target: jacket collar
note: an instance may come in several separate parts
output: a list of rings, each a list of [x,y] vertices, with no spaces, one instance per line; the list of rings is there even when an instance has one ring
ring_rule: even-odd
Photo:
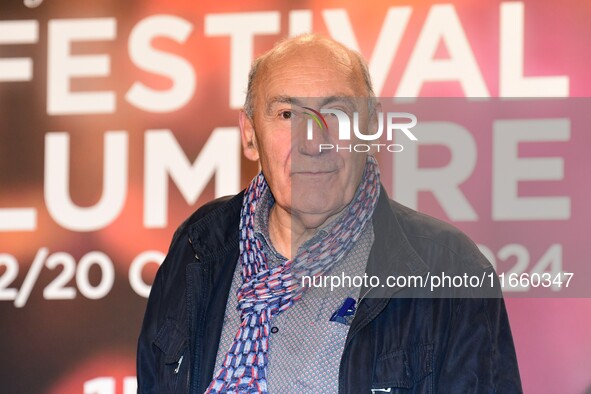
[[[239,247],[239,233],[240,215],[244,194],[244,190],[238,194],[223,202],[217,204],[212,208],[206,204],[202,209],[208,210],[195,220],[195,222],[190,225],[188,230],[189,240],[198,259],[207,261],[236,251]]]
[[[368,276],[374,275],[380,277],[380,283],[384,284],[388,276],[425,276],[429,270],[428,266],[422,259],[411,245],[399,220],[397,211],[403,207],[399,204],[390,200],[384,188],[381,186],[380,195],[372,220],[374,235],[374,243],[371,250],[366,271]],[[380,288],[362,290],[362,296],[368,296],[372,298],[389,298],[404,288],[385,286]]]

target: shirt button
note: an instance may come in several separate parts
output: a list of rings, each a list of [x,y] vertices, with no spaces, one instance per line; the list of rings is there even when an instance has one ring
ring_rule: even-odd
[[[271,328],[271,333],[275,334],[276,333],[279,331],[278,327],[274,326]]]

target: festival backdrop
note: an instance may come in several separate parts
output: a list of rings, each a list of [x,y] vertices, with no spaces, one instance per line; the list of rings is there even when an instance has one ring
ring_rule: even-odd
[[[128,1],[1,0],[0,15],[0,393],[42,393],[129,394],[135,391],[135,346],[152,280],[177,225],[199,206],[212,198],[237,192],[253,177],[259,167],[241,157],[237,112],[243,102],[250,61],[282,38],[308,32],[324,33],[361,52],[368,61],[377,96],[399,102],[401,110],[418,114],[417,143],[404,143],[404,152],[380,155],[383,179],[390,196],[412,207],[452,223],[469,234],[508,282],[505,291],[525,393],[588,393],[591,389],[591,277],[587,246],[591,215],[590,157],[591,83],[591,3],[587,1],[444,1],[422,0],[246,1],[132,0]]]

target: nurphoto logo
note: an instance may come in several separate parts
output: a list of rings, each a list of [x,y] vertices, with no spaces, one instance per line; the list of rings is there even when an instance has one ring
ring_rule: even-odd
[[[414,114],[403,112],[397,112],[377,113],[378,126],[376,131],[371,134],[366,134],[361,131],[359,125],[359,112],[353,112],[353,116],[352,123],[349,114],[341,110],[332,108],[328,109],[323,108],[317,111],[309,107],[302,107],[307,111],[303,113],[308,115],[307,126],[307,139],[312,141],[315,123],[321,131],[326,132],[330,129],[325,115],[331,115],[335,117],[338,123],[338,142],[351,141],[351,129],[356,138],[363,141],[368,141],[368,143],[346,144],[337,144],[323,143],[319,144],[319,152],[331,150],[341,151],[368,152],[373,148],[380,152],[382,148],[392,153],[400,152],[404,149],[401,144],[395,143],[369,143],[369,141],[378,141],[384,133],[384,123],[386,131],[386,138],[388,142],[393,140],[394,130],[400,130],[412,141],[417,141],[416,136],[409,130],[417,125],[417,119]]]

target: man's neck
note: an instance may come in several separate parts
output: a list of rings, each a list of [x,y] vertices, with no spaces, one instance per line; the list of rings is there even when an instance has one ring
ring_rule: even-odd
[[[270,210],[268,227],[270,240],[277,251],[282,255],[289,259],[293,258],[302,244],[314,236],[319,229],[333,220],[339,215],[339,211],[331,214],[312,215],[303,216],[287,211],[274,203]]]

